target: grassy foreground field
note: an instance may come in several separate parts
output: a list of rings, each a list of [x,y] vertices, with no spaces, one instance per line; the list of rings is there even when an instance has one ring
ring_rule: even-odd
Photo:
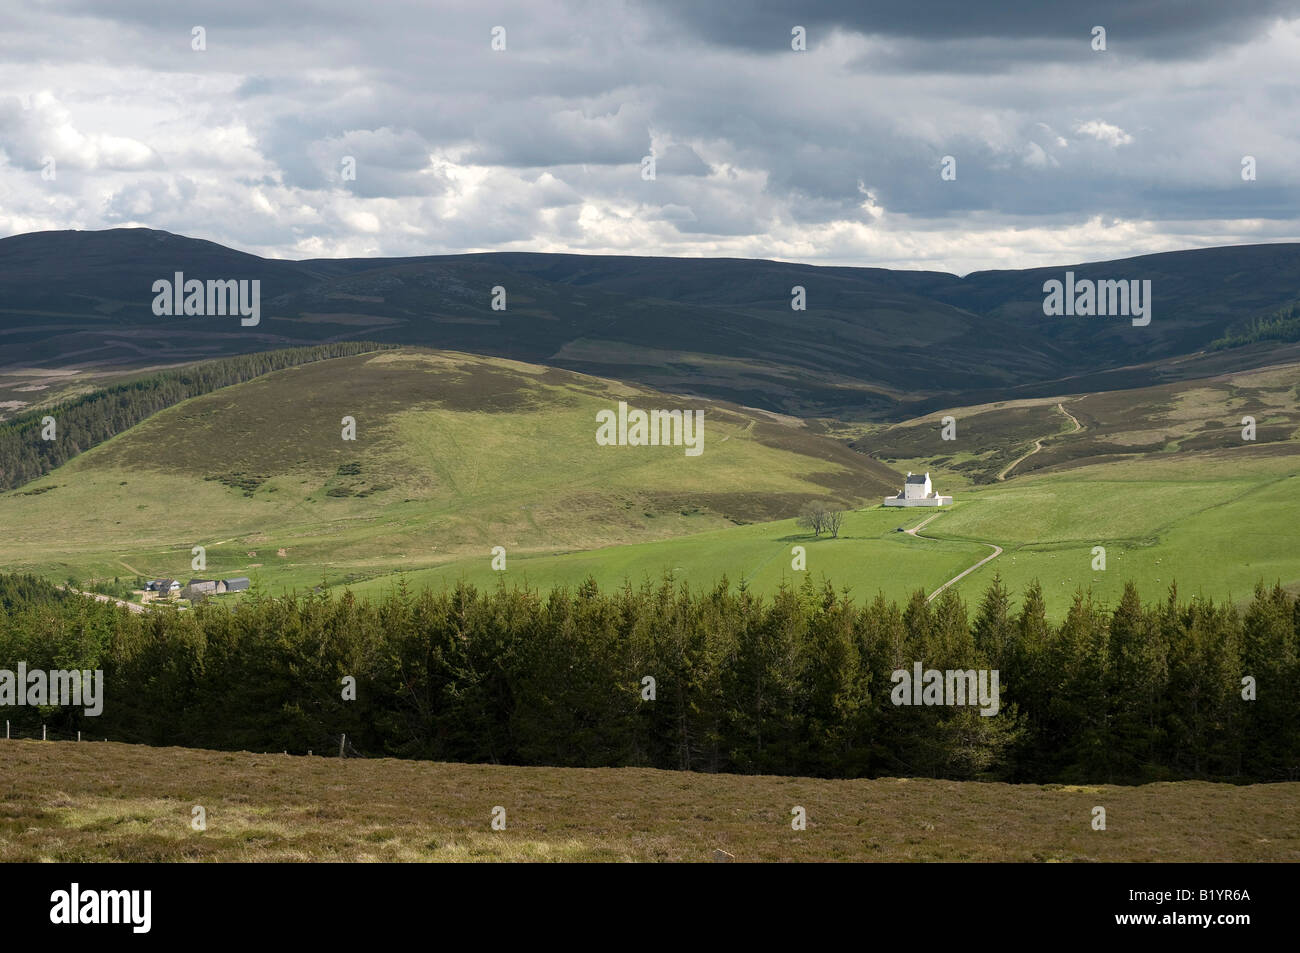
[[[859,781],[697,774],[641,769],[533,768],[235,753],[113,744],[0,740],[0,861],[706,861],[719,848],[744,861],[1300,861],[1300,783],[1236,786],[1198,782],[1161,783],[1137,787],[1024,785],[896,779]],[[206,810],[207,830],[191,829],[192,808],[198,804]],[[791,829],[791,808],[806,809],[807,830]],[[1093,807],[1106,808],[1106,831],[1091,829]],[[492,811],[499,806],[506,810],[506,830],[491,830]]]

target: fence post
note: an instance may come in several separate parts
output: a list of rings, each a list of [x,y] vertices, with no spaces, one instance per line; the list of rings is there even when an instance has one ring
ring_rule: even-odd
[[[10,740],[10,724],[9,720],[6,720],[6,740]]]
[[[77,733],[77,741],[80,742],[81,740],[81,733],[80,729]]]
[[[308,756],[312,756],[312,751],[310,748],[307,753]]]
[[[339,757],[342,758],[344,757],[346,739],[346,735],[345,733],[341,735],[339,750]]]
[[[42,724],[42,739],[43,741],[47,740],[46,725]]]

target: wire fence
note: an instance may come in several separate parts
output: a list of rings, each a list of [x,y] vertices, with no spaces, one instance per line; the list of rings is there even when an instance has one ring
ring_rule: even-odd
[[[9,739],[27,739],[57,741],[107,741],[107,737],[96,737],[93,732],[81,731],[70,731],[54,728],[43,724],[39,728],[35,728],[28,724],[22,725],[16,725],[6,720],[4,726],[4,738]]]
[[[69,731],[42,724],[38,729],[29,724],[17,725],[6,719],[3,738],[7,740],[27,740],[71,742],[105,742],[116,741],[120,743],[137,744],[137,741],[123,741],[100,735],[88,730]],[[303,756],[350,758],[368,758],[366,754],[356,747],[344,733],[339,735],[323,737],[317,746],[291,751],[284,749],[281,753]]]

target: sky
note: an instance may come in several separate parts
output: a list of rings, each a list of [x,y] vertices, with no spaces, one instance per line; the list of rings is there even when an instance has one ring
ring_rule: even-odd
[[[207,239],[262,256],[288,258],[398,256],[487,251],[738,257],[954,272],[1055,265],[1195,247],[1300,240],[1300,0],[1108,0],[1104,2],[704,2],[700,0],[471,2],[295,0],[0,0],[0,236],[52,229],[144,226]]]

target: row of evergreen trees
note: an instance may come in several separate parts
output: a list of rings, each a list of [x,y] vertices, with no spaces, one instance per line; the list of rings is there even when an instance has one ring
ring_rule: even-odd
[[[27,411],[0,425],[0,491],[16,488],[42,476],[81,453],[139,423],[151,415],[187,399],[288,367],[333,358],[349,356],[390,346],[364,342],[339,342],[308,347],[276,350],[213,360],[187,367],[160,372],[103,388],[54,406]],[[54,440],[43,439],[43,420],[47,416],[55,418]]]
[[[1290,342],[1300,340],[1300,300],[1291,303],[1264,317],[1253,318],[1241,326],[1231,330],[1209,344],[1208,349],[1213,351],[1243,346],[1264,341]]]
[[[1049,623],[1041,589],[1032,585],[1016,607],[996,578],[973,612],[950,590],[930,605],[919,592],[904,607],[880,598],[860,606],[827,584],[783,590],[770,600],[725,585],[697,594],[668,582],[602,593],[593,582],[547,593],[518,589],[393,592],[375,603],[325,591],[286,599],[253,595],[238,607],[208,603],[186,612],[162,610],[139,615],[61,592],[30,577],[0,576],[0,667],[104,669],[104,714],[94,720],[75,710],[6,709],[5,716],[30,737],[43,721],[58,731],[153,744],[253,750],[331,750],[341,733],[368,756],[567,766],[625,766],[840,777],[913,776],[1024,781],[1121,782],[1186,778],[1249,780],[1295,779],[1300,769],[1300,604],[1281,588],[1258,587],[1245,611],[1198,598],[1143,605],[1131,584],[1113,608],[1078,592],[1061,624]],[[894,706],[890,674],[918,662],[931,669],[998,669],[1002,708],[990,718],[971,708]],[[356,679],[355,701],[345,699],[347,675]]]

